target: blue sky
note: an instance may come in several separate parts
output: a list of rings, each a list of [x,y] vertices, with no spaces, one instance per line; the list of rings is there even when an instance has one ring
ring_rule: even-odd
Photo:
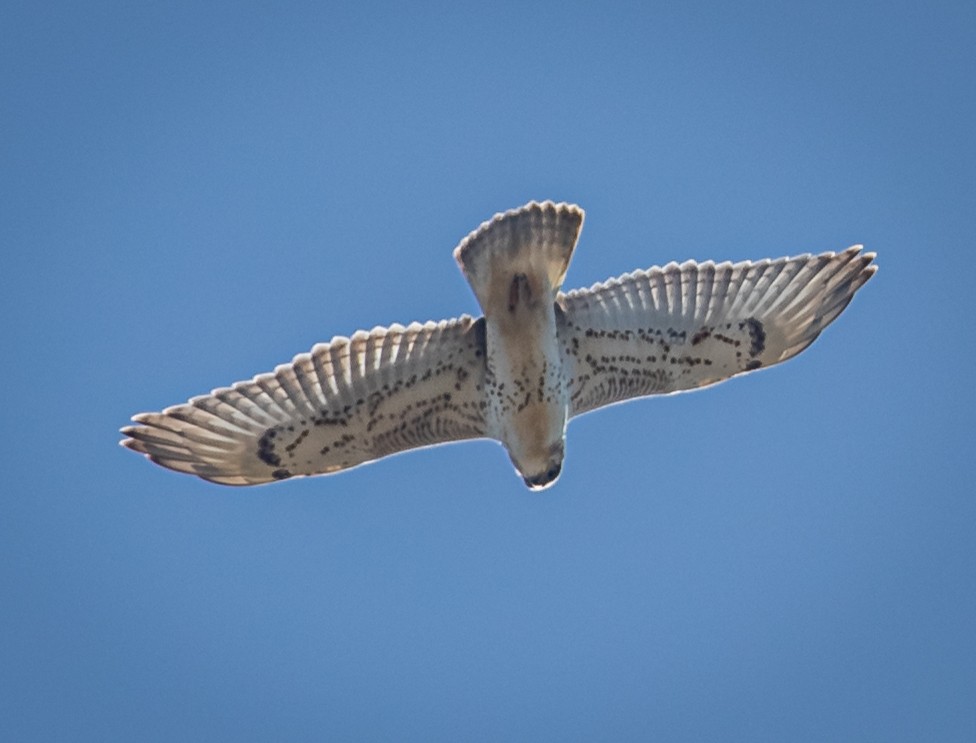
[[[976,740],[976,500],[974,496],[972,265],[976,193],[973,3],[690,3],[366,5],[227,3],[13,3],[0,10],[0,374],[6,389],[0,435],[0,738],[7,740],[749,740]],[[362,328],[476,312],[474,299],[450,256],[455,243],[488,216],[533,198],[577,201],[588,215],[566,288],[670,260],[759,258],[866,244],[882,268],[833,327],[795,361],[709,390],[621,406],[572,422],[562,479],[542,495],[527,492],[497,445],[482,441],[416,452],[342,474],[247,490],[224,488],[156,468],[116,444],[127,419],[267,370],[329,337]]]

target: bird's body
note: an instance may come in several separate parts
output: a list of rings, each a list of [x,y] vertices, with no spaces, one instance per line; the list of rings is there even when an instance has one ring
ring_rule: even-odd
[[[553,483],[562,469],[567,420],[596,408],[640,396],[694,389],[786,360],[807,347],[840,313],[875,270],[872,255],[855,246],[841,253],[729,264],[687,262],[635,272],[584,290],[560,291],[583,221],[583,211],[574,205],[533,202],[487,221],[460,243],[454,254],[483,311],[483,317],[384,328],[333,339],[271,372],[155,413],[139,414],[121,443],[166,467],[224,484],[244,485],[338,471],[407,449],[484,436],[501,442],[528,487],[539,490]]]
[[[556,299],[576,245],[584,214],[576,206],[547,204],[537,208],[527,207],[497,217],[466,237],[454,251],[455,258],[469,282],[484,313],[486,325],[486,413],[489,435],[504,444],[514,465],[530,488],[539,489],[554,481],[560,472],[564,451],[565,428],[568,420],[570,380],[561,354]]]

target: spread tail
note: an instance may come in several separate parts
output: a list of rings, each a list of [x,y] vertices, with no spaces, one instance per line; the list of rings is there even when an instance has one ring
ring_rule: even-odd
[[[532,294],[552,303],[561,286],[575,247],[584,217],[583,210],[573,204],[546,202],[530,202],[522,207],[496,215],[462,240],[454,252],[454,256],[486,315],[499,305],[509,303],[513,288],[520,280],[529,286]]]

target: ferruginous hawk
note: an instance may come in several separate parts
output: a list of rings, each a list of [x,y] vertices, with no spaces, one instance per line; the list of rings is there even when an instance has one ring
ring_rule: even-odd
[[[581,290],[560,291],[583,221],[583,211],[575,205],[546,201],[499,214],[463,239],[453,254],[478,301],[484,316],[398,325],[336,337],[272,371],[155,413],[136,414],[121,443],[165,467],[226,485],[255,485],[293,477],[332,473],[410,449],[473,438],[499,440],[528,488],[535,490],[551,486],[561,473],[567,420],[592,410],[633,398],[700,388],[787,360],[809,346],[875,272],[874,255],[855,245],[843,252],[736,263],[688,262],[636,271]]]

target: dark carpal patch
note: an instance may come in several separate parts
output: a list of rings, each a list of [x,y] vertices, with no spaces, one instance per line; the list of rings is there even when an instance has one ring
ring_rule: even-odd
[[[759,356],[765,349],[766,335],[762,322],[754,318],[749,318],[740,324],[740,329],[747,329],[750,336],[751,344],[749,354],[754,357]]]
[[[273,467],[279,467],[281,464],[281,458],[274,452],[274,440],[277,435],[277,429],[273,428],[268,428],[258,441],[258,447],[257,456],[267,464]]]

